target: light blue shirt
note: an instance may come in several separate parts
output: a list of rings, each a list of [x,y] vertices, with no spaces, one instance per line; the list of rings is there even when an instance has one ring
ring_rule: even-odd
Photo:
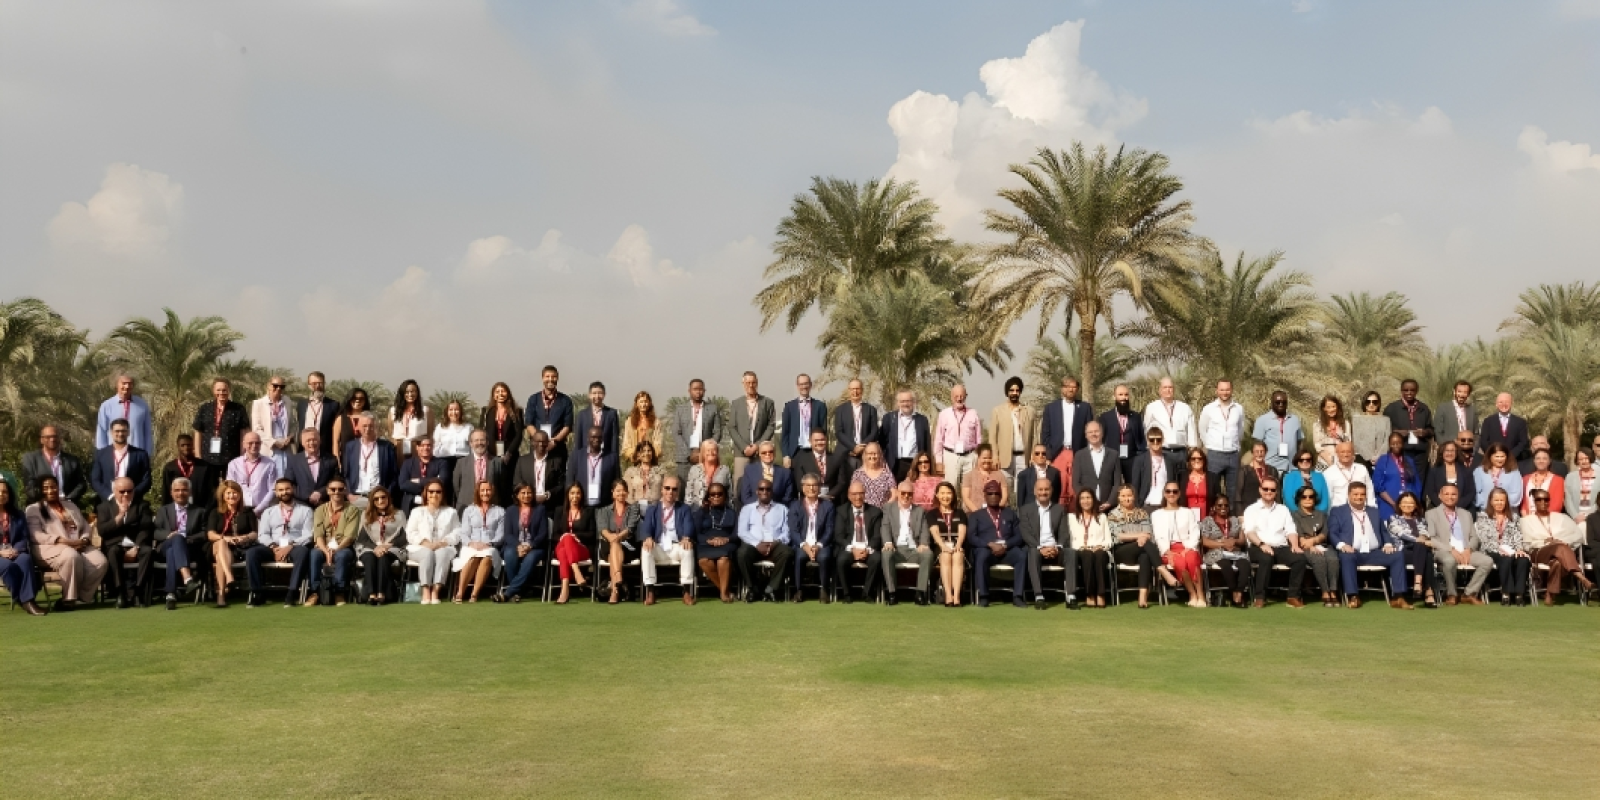
[[[1275,412],[1270,411],[1257,418],[1252,434],[1252,438],[1263,443],[1266,447],[1266,462],[1281,472],[1289,470],[1291,466],[1293,453],[1297,450],[1304,437],[1299,417],[1291,413],[1280,419]]]
[[[118,419],[127,419],[130,427],[128,443],[149,453],[154,453],[152,421],[148,406],[142,396],[132,395],[126,407],[118,397],[113,396],[102,403],[98,411],[95,436],[95,449],[102,449],[110,445],[111,441],[109,432],[111,423]]]
[[[786,542],[788,538],[787,526],[788,514],[787,507],[774,503],[763,506],[757,502],[743,507],[740,512],[738,527],[739,538],[744,542],[753,546],[768,542]]]
[[[475,542],[499,545],[503,536],[503,523],[504,509],[490,504],[487,515],[475,504],[464,509],[461,516],[460,538],[463,545]]]

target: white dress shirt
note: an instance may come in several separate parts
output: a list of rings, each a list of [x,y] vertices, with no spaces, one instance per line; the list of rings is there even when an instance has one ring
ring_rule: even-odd
[[[903,549],[916,549],[915,538],[910,529],[910,519],[913,508],[896,504],[895,508],[899,519],[898,532],[896,538],[895,547]]]
[[[1357,508],[1350,506],[1353,529],[1353,547],[1359,553],[1368,553],[1380,549],[1380,543],[1367,512],[1367,507]]]
[[[1220,452],[1239,452],[1242,440],[1245,414],[1242,406],[1235,402],[1230,402],[1225,408],[1219,400],[1215,400],[1203,407],[1198,424],[1200,436],[1205,449]]]
[[[1152,463],[1150,488],[1144,503],[1148,505],[1161,505],[1163,501],[1163,492],[1168,479],[1166,475],[1166,461],[1161,450],[1152,450],[1148,453]]]
[[[872,552],[869,543],[869,533],[866,526],[866,520],[865,507],[857,508],[849,506],[851,517],[851,542],[849,546],[849,550]]]
[[[897,458],[904,459],[913,459],[917,453],[917,444],[915,434],[915,414],[897,414],[895,418],[895,424],[899,425],[898,449]]]
[[[468,456],[472,453],[469,444],[470,434],[474,431],[474,426],[464,423],[458,425],[448,426],[443,423],[436,425],[432,437],[434,441],[434,455],[447,458],[456,458]]]
[[[1051,529],[1050,518],[1050,506],[1038,506],[1039,524],[1039,548],[1059,547],[1059,544],[1055,538]]]
[[[1143,419],[1146,430],[1157,429],[1162,430],[1164,447],[1190,447],[1198,440],[1193,436],[1194,420],[1191,406],[1181,401],[1174,401],[1170,409],[1162,400],[1158,399],[1148,404],[1144,410]]]
[[[1273,547],[1287,546],[1291,535],[1296,535],[1296,530],[1291,513],[1285,505],[1278,503],[1267,504],[1263,501],[1257,501],[1247,508],[1243,516],[1243,526],[1246,533],[1254,534],[1261,544]]]
[[[1077,443],[1073,441],[1074,431],[1073,427],[1075,416],[1075,403],[1062,399],[1058,403],[1061,410],[1063,425],[1062,429],[1064,445],[1067,449],[1075,449]]]
[[[1372,482],[1366,467],[1354,461],[1348,469],[1336,462],[1325,468],[1322,472],[1328,487],[1330,508],[1348,504],[1348,488],[1353,483],[1359,482],[1368,486],[1370,498],[1372,487]]]

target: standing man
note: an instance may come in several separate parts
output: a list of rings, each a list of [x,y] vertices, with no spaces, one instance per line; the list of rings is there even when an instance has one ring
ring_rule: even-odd
[[[1266,446],[1265,462],[1281,474],[1290,468],[1293,453],[1298,450],[1304,438],[1303,428],[1300,419],[1287,411],[1288,398],[1286,392],[1279,390],[1271,395],[1269,412],[1258,417],[1254,424],[1252,438]]]
[[[1023,381],[1019,377],[1011,376],[1004,385],[1006,402],[996,406],[991,412],[989,428],[989,441],[995,446],[995,457],[1008,479],[1013,482],[1013,491],[1017,488],[1015,482],[1019,473],[1027,468],[1030,453],[1035,440],[1033,409],[1020,403],[1024,387]]]
[[[1302,608],[1305,603],[1298,597],[1308,562],[1300,545],[1298,532],[1289,509],[1278,501],[1278,481],[1270,478],[1260,486],[1260,499],[1246,508],[1242,520],[1245,535],[1251,544],[1248,557],[1255,567],[1253,583],[1253,607],[1264,608],[1267,588],[1275,565],[1281,564],[1289,567],[1289,594],[1287,605],[1292,608]]]
[[[1454,387],[1452,400],[1448,407],[1441,410],[1439,416],[1434,419],[1435,436],[1441,444],[1455,439],[1463,431],[1475,436],[1479,430],[1479,422],[1477,413],[1472,401],[1472,384],[1465,380],[1458,380]]]
[[[812,431],[820,431],[826,434],[827,416],[825,404],[820,400],[811,397],[812,380],[809,375],[802,373],[796,377],[797,398],[787,402],[783,408],[781,446],[784,467],[792,467],[791,461],[794,455],[810,446]]]
[[[546,519],[558,511],[565,487],[566,467],[563,460],[553,455],[550,441],[542,431],[535,431],[532,440],[532,453],[527,457],[518,459],[513,480],[513,488],[527,485],[535,491],[535,504],[545,508]]]
[[[1434,422],[1430,408],[1418,399],[1419,384],[1415,379],[1406,378],[1400,384],[1400,399],[1390,403],[1383,413],[1390,420],[1391,430],[1407,436],[1401,452],[1411,457],[1420,470],[1429,462],[1428,458],[1434,435]]]
[[[1216,399],[1202,408],[1196,428],[1202,445],[1207,450],[1207,470],[1225,483],[1231,506],[1238,507],[1240,494],[1240,451],[1244,428],[1244,408],[1232,402],[1233,388],[1230,380],[1219,380],[1216,385]]]
[[[251,412],[251,429],[259,435],[263,443],[265,454],[275,463],[281,475],[287,473],[287,458],[292,449],[297,428],[292,406],[285,397],[286,379],[273,375],[269,380],[266,395],[253,401]]]
[[[340,412],[339,402],[325,396],[325,376],[320,371],[313,371],[307,376],[308,398],[295,401],[295,419],[300,421],[300,428],[318,431],[320,443],[333,443],[333,431],[334,423]],[[304,442],[303,435],[299,441]]]
[[[973,566],[974,580],[978,596],[977,604],[981,607],[989,606],[988,582],[990,567],[1003,563],[1011,566],[1013,573],[1013,605],[1020,608],[1026,605],[1024,598],[1027,557],[1017,515],[1010,509],[1001,507],[1001,487],[998,481],[988,481],[984,487],[985,506],[968,516],[970,549]]]
[[[183,433],[176,438],[177,453],[175,458],[163,467],[162,478],[162,498],[165,503],[175,503],[172,487],[179,478],[189,481],[189,500],[199,507],[208,509],[215,504],[214,493],[221,473],[209,464],[196,458],[195,442],[193,434]]]
[[[1502,444],[1508,449],[1511,461],[1515,463],[1531,456],[1531,441],[1529,437],[1529,430],[1525,419],[1512,413],[1513,396],[1505,391],[1496,396],[1496,413],[1483,420],[1477,442],[1480,450],[1486,451],[1491,444]]]
[[[800,478],[801,496],[789,506],[787,523],[790,543],[794,551],[793,602],[803,602],[802,580],[805,563],[811,563],[818,569],[819,601],[824,604],[829,603],[829,588],[833,563],[832,559],[834,504],[821,494],[821,479],[815,474],[806,474]],[[848,455],[842,450],[834,455],[841,460],[848,459]]]
[[[273,491],[264,509],[260,510],[257,541],[261,546],[248,548],[245,558],[251,593],[249,604],[256,607],[264,603],[262,596],[264,585],[262,563],[268,561],[292,564],[284,607],[291,607],[296,593],[307,578],[306,564],[313,535],[313,515],[310,509],[295,502],[292,483],[286,479],[278,479],[273,486]],[[262,463],[270,466],[272,462],[262,459]],[[260,442],[255,443],[258,452]]]
[[[117,597],[117,608],[145,607],[142,589],[147,585],[153,553],[153,515],[141,495],[136,494],[133,481],[126,477],[116,477],[97,509],[95,526],[100,538],[102,552],[109,566],[106,583]],[[136,565],[135,578],[130,582],[123,567],[128,564]]]
[[[113,481],[119,478],[129,478],[133,483],[133,497],[140,499],[145,497],[152,485],[152,474],[148,454],[143,450],[129,444],[130,427],[127,421],[119,419],[110,424],[110,444],[96,452],[91,469],[91,485],[103,502],[111,500],[113,493]]]
[[[1176,399],[1174,381],[1169,377],[1162,377],[1159,382],[1158,399],[1148,404],[1142,417],[1147,429],[1160,429],[1163,434],[1164,446],[1181,461],[1188,448],[1200,445],[1194,430],[1194,417],[1189,405]]]
[[[1068,515],[1063,506],[1056,504],[1054,490],[1048,480],[1040,479],[1034,483],[1032,499],[1023,505],[1019,513],[1020,530],[1027,552],[1028,574],[1034,585],[1035,606],[1042,610],[1045,606],[1041,578],[1041,567],[1045,562],[1062,567],[1067,609],[1077,609],[1076,596],[1077,553],[1071,542]],[[1154,457],[1161,458],[1157,451]]]
[[[1405,598],[1407,583],[1405,556],[1398,550],[1388,532],[1380,523],[1376,509],[1366,506],[1367,485],[1357,482],[1348,487],[1348,504],[1330,509],[1328,524],[1329,540],[1339,553],[1342,584],[1350,608],[1360,608],[1357,568],[1363,566],[1381,566],[1388,569],[1391,582],[1391,607],[1406,610],[1413,608]]]
[[[792,460],[791,474],[795,480],[802,481],[807,474],[816,477],[820,496],[831,501],[836,496],[842,497],[853,470],[849,466],[848,452],[842,448],[830,452],[827,447],[827,436],[822,429],[813,429],[810,434],[810,447],[797,453]]]
[[[182,592],[192,595],[202,584],[194,576],[197,572],[204,573],[208,563],[210,548],[207,539],[205,507],[192,503],[190,479],[179,476],[168,487],[172,500],[156,511],[153,536],[166,564],[165,600],[167,610],[175,610],[179,588],[178,578],[182,578]]]
[[[327,497],[326,488],[329,482],[338,472],[338,465],[333,457],[322,452],[322,438],[316,429],[308,427],[300,431],[300,452],[292,454],[288,460],[288,470],[286,475],[294,485],[296,500],[315,510]]]
[[[847,385],[847,402],[836,407],[833,412],[834,428],[834,440],[836,449],[846,453],[849,459],[849,468],[851,472],[860,467],[862,454],[866,444],[879,440],[880,413],[877,408],[863,401],[864,387],[860,380],[852,378]]]
[[[890,465],[897,481],[905,480],[918,454],[930,452],[931,436],[929,423],[926,417],[915,410],[915,397],[911,391],[903,389],[896,394],[897,411],[882,420],[879,428],[880,444],[886,462]]]
[[[1144,424],[1140,413],[1131,409],[1131,391],[1127,386],[1118,384],[1114,389],[1114,407],[1101,414],[1099,420],[1106,445],[1117,453],[1123,482],[1129,481],[1134,460],[1144,449]]]
[[[701,379],[696,378],[690,381],[688,388],[690,402],[679,406],[674,411],[672,422],[673,450],[676,472],[680,479],[687,479],[691,463],[703,441],[720,442],[723,435],[722,422],[716,406],[705,402],[705,385]]]
[[[115,394],[101,404],[98,411],[95,438],[95,449],[102,449],[110,444],[110,424],[117,419],[127,420],[130,429],[128,444],[150,453],[154,446],[152,419],[147,402],[141,397],[134,394],[136,382],[133,377],[125,373],[118,373],[113,380]]]
[[[617,411],[605,405],[606,388],[603,383],[596,381],[590,384],[588,392],[589,404],[582,412],[577,413],[575,433],[579,441],[588,442],[588,430],[599,429],[603,433],[602,440],[603,452],[609,455],[620,455],[620,426]]]
[[[469,436],[470,454],[457,462],[451,479],[455,506],[459,514],[476,501],[476,485],[486,481],[496,488],[494,497],[490,502],[495,505],[504,505],[504,499],[498,497],[504,463],[499,457],[489,453],[487,433],[481,429],[475,429]],[[599,427],[590,430],[600,431]],[[609,494],[609,483],[606,490]]]
[[[604,452],[603,433],[600,428],[590,428],[587,437],[587,450],[578,454],[568,462],[568,485],[575,484],[584,487],[584,503],[587,508],[596,508],[609,502],[612,485],[622,477],[617,454]],[[463,468],[464,460],[457,467],[458,472]],[[564,508],[564,497],[557,500]]]
[[[758,376],[752,371],[746,371],[742,377],[743,397],[733,403],[731,437],[735,453],[732,471],[735,495],[743,497],[745,493],[740,491],[740,483],[747,466],[756,458],[759,443],[772,441],[775,434],[775,406],[772,400],[760,394]]]
[[[369,411],[361,411],[356,418],[359,438],[346,443],[343,455],[343,476],[351,493],[350,501],[359,509],[366,510],[366,496],[375,488],[382,487],[393,496],[396,489],[398,470],[395,448],[392,441],[378,438],[375,416]]]
[[[88,487],[79,458],[61,450],[61,436],[56,426],[48,425],[40,429],[40,450],[24,454],[21,465],[22,478],[26,492],[33,493],[39,479],[47,475],[55,476],[61,496],[78,504]],[[25,502],[19,498],[19,506]]]
[[[897,566],[903,563],[917,565],[916,605],[926,606],[928,581],[934,557],[922,506],[913,503],[914,483],[907,479],[897,486],[897,496],[881,506],[881,562],[887,593],[887,605],[897,605]]]
[[[1184,473],[1182,456],[1171,453],[1164,448],[1164,436],[1161,428],[1151,426],[1146,430],[1147,451],[1133,460],[1130,483],[1134,490],[1136,501],[1148,510],[1152,510],[1162,505],[1163,501],[1162,491],[1168,481],[1181,481]]]
[[[1018,476],[1012,495],[1017,501],[1019,509],[1030,496],[1028,489],[1040,480],[1048,480],[1052,487],[1052,496],[1060,504],[1069,494],[1071,487],[1065,484],[1061,472],[1048,462],[1046,446],[1040,441],[1032,446],[1030,463]]]
[[[227,479],[238,483],[243,490],[243,502],[255,511],[258,517],[273,504],[274,487],[280,476],[274,462],[261,456],[261,438],[253,431],[245,431],[243,443],[244,453],[229,463],[227,470]],[[289,483],[291,499],[293,485]]]
[[[882,512],[876,507],[865,504],[865,488],[863,484],[852,481],[847,488],[847,503],[836,507],[833,527],[835,554],[835,584],[845,604],[854,603],[848,577],[852,564],[861,563],[866,567],[862,597],[869,599],[879,577],[882,542]]]
[[[551,454],[563,459],[569,455],[568,439],[571,434],[574,420],[574,410],[571,399],[558,391],[559,372],[553,365],[545,365],[541,372],[542,390],[528,398],[524,413],[527,436],[530,440],[536,432],[542,431],[551,443]]]
[[[1045,444],[1049,461],[1065,476],[1070,476],[1075,453],[1088,445],[1084,431],[1093,418],[1093,407],[1079,399],[1079,384],[1076,378],[1068,376],[1062,378],[1060,388],[1061,399],[1045,408],[1041,420],[1041,439]]]
[[[666,476],[662,481],[660,501],[646,507],[639,522],[640,562],[645,594],[644,605],[653,605],[655,601],[656,567],[662,565],[675,565],[679,567],[679,582],[683,589],[683,601],[685,605],[695,605],[694,515],[689,507],[681,501],[681,479],[675,476]]]
[[[243,406],[231,400],[231,384],[226,378],[216,378],[212,384],[213,401],[202,404],[197,410],[192,427],[198,433],[196,440],[200,447],[200,457],[214,468],[221,475],[240,454],[243,434],[250,428],[249,418]]]
[[[765,560],[774,564],[764,592],[766,602],[779,602],[780,593],[792,555],[792,550],[788,544],[788,509],[772,502],[772,482],[762,479],[756,486],[757,502],[746,505],[739,511],[738,534],[741,541],[735,559],[747,589],[746,602],[756,603],[757,561]]]
[[[1071,474],[1074,495],[1085,490],[1094,492],[1101,512],[1106,512],[1115,504],[1117,487],[1121,484],[1121,469],[1117,454],[1104,446],[1100,423],[1091,420],[1084,428],[1088,446],[1075,454]]]
[[[436,479],[446,483],[453,481],[449,463],[445,459],[433,457],[434,441],[430,435],[423,435],[415,440],[415,457],[407,460],[400,466],[397,479],[400,509],[408,514],[415,505],[420,502],[424,486]],[[472,434],[484,433],[486,439],[487,433],[476,429]],[[501,498],[496,501],[510,502],[508,498]],[[498,496],[498,480],[495,484]]]
[[[1355,460],[1354,444],[1345,440],[1337,445],[1335,462],[1324,469],[1323,474],[1328,489],[1330,509],[1348,503],[1348,488],[1355,484],[1370,485],[1371,477],[1366,467]]]
[[[951,391],[951,407],[941,410],[938,415],[933,444],[933,453],[942,459],[944,479],[954,486],[959,496],[962,490],[961,483],[965,476],[973,470],[976,459],[975,452],[981,437],[981,425],[979,414],[966,407],[967,389],[961,384],[956,384]],[[903,480],[903,476],[897,475],[897,480]]]

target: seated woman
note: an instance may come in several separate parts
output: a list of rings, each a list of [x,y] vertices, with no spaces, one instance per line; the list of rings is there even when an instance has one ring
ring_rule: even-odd
[[[417,563],[422,605],[436,605],[440,603],[439,593],[448,576],[451,563],[456,554],[455,546],[459,540],[459,519],[454,508],[447,504],[444,482],[434,478],[422,489],[423,504],[413,508],[407,517],[405,531],[408,559]]]
[[[1229,501],[1226,495],[1219,495],[1214,501],[1208,515],[1200,521],[1201,546],[1205,549],[1204,564],[1206,569],[1217,569],[1221,574],[1235,608],[1245,608],[1244,594],[1250,578],[1250,563],[1248,557],[1248,542],[1242,534],[1241,519],[1231,515]]]
[[[1186,454],[1186,468],[1181,483],[1183,490],[1183,506],[1204,514],[1210,507],[1220,491],[1220,475],[1208,472],[1206,451],[1192,447]]]
[[[620,603],[620,594],[624,590],[623,569],[628,557],[622,543],[628,541],[637,542],[637,530],[641,519],[642,505],[630,502],[631,484],[617,481],[611,490],[612,504],[596,510],[596,519],[601,546],[605,549],[605,566],[609,566],[610,578],[610,598],[608,603],[614,605]],[[659,492],[661,478],[657,476],[656,485]],[[628,470],[630,474],[635,472],[635,467]],[[640,447],[649,448],[647,442]]]
[[[1403,452],[1407,440],[1405,434],[1394,432],[1388,436],[1387,451],[1375,461],[1372,473],[1375,494],[1377,498],[1380,524],[1385,524],[1394,514],[1398,497],[1404,493],[1420,495],[1422,491],[1422,482],[1414,461]]]
[[[1572,469],[1564,481],[1565,496],[1564,509],[1574,519],[1575,523],[1581,526],[1586,524],[1588,517],[1596,510],[1596,471],[1594,467],[1593,455],[1588,451],[1579,449],[1574,457]]]
[[[1523,476],[1524,492],[1524,500],[1519,514],[1524,517],[1537,512],[1531,496],[1535,490],[1545,490],[1548,495],[1548,513],[1565,513],[1563,501],[1565,492],[1564,479],[1551,471],[1552,458],[1547,450],[1537,450],[1532,457],[1533,471]]]
[[[586,586],[586,582],[580,565],[584,562],[591,560],[591,549],[596,543],[596,527],[593,512],[584,503],[584,487],[578,484],[568,486],[562,510],[555,520],[554,533],[558,539],[555,550],[561,582],[561,591],[556,603],[566,604],[570,601],[570,585]]]
[[[636,505],[647,505],[659,501],[663,472],[657,463],[657,455],[654,445],[648,441],[641,441],[631,453],[631,465],[624,473],[623,479],[627,494],[627,502]]]
[[[334,564],[334,582],[336,589],[336,606],[345,605],[345,588],[348,582],[353,560],[357,558],[355,544],[362,526],[360,510],[349,503],[348,488],[342,477],[335,475],[327,483],[328,502],[321,504],[313,514],[313,553],[311,559],[311,590],[305,605],[312,606],[318,603],[317,589],[320,584],[322,568],[326,564]],[[369,508],[378,502],[374,495],[381,494],[385,508],[392,508],[395,504],[387,491],[380,486],[370,490],[368,497]],[[370,593],[371,582],[366,585]]]
[[[6,480],[0,478],[0,576],[10,596],[32,616],[42,616],[47,613],[35,603],[36,592],[30,539],[25,515],[17,503],[12,485]]]
[[[881,447],[876,443],[868,443],[863,451],[863,464],[853,474],[850,482],[860,482],[866,490],[866,505],[881,506],[895,493],[897,483],[892,470],[886,465]]]
[[[1524,547],[1519,524],[1507,491],[1503,488],[1495,487],[1489,490],[1484,503],[1484,512],[1476,519],[1475,526],[1482,552],[1493,561],[1501,583],[1501,606],[1526,606],[1527,583],[1532,561]],[[1490,449],[1498,448],[1502,457],[1506,452],[1502,446],[1495,444]]]
[[[913,495],[913,503],[921,507],[927,512],[933,511],[936,506],[935,494],[942,479],[934,474],[931,456],[926,453],[919,452],[914,459],[910,473],[910,477],[914,484]]]
[[[406,515],[396,507],[388,493],[379,487],[368,494],[368,507],[364,513],[352,508],[347,514],[359,520],[354,546],[364,574],[363,587],[366,593],[365,602],[372,606],[379,606],[404,599],[396,590],[393,569],[396,564],[405,565],[407,556],[405,527]],[[330,506],[335,497],[344,496],[346,489],[342,479],[335,477],[329,485]],[[342,525],[342,518],[330,526],[335,530]]]
[[[513,504],[505,509],[501,547],[502,564],[510,582],[492,597],[495,603],[520,603],[523,589],[533,580],[533,572],[546,558],[549,548],[549,525],[545,507],[537,502],[534,487],[521,483],[513,493]]]
[[[720,484],[726,487],[731,485],[731,472],[729,467],[720,463],[720,448],[716,441],[708,439],[701,443],[699,463],[690,466],[685,491],[685,502],[692,507],[698,508],[705,504],[708,488],[714,484]]]
[[[984,507],[986,503],[983,493],[983,488],[990,480],[1000,484],[1002,493],[1001,507],[1011,507],[1011,481],[1003,472],[996,468],[992,447],[986,443],[979,445],[976,451],[977,466],[962,479],[962,490],[964,510],[971,514]]]
[[[1317,508],[1321,499],[1314,489],[1302,485],[1292,497],[1294,504],[1293,516],[1300,544],[1312,573],[1319,587],[1323,607],[1333,608],[1339,606],[1340,576],[1340,565],[1337,552],[1329,545],[1328,522],[1327,513]]]
[[[726,484],[714,483],[706,491],[706,504],[696,512],[696,539],[695,552],[700,568],[710,582],[717,586],[722,603],[735,602],[730,588],[733,560],[740,541],[737,532],[739,515],[728,505],[729,490]]]
[[[1404,553],[1407,561],[1413,568],[1412,599],[1422,598],[1428,608],[1437,608],[1437,601],[1434,595],[1434,547],[1420,503],[1416,494],[1406,491],[1397,498],[1395,515],[1386,523],[1390,536]]]
[[[1520,517],[1520,530],[1525,551],[1530,554],[1530,568],[1542,564],[1548,567],[1548,579],[1543,603],[1547,606],[1554,606],[1554,597],[1560,593],[1565,576],[1570,573],[1578,584],[1582,596],[1587,596],[1594,588],[1593,582],[1586,577],[1573,549],[1583,543],[1583,531],[1566,514],[1550,509],[1554,502],[1553,492],[1540,488],[1529,491],[1535,505],[1535,513]],[[1549,456],[1543,450],[1535,456]]]
[[[964,583],[965,562],[964,545],[967,534],[967,518],[957,498],[954,486],[947,482],[941,482],[935,492],[935,509],[926,517],[931,539],[936,545],[945,607],[959,607],[961,590]]]
[[[1202,586],[1200,571],[1200,533],[1197,513],[1182,505],[1182,490],[1177,482],[1168,482],[1162,492],[1163,503],[1159,508],[1149,514],[1157,548],[1162,554],[1164,564],[1180,581],[1189,595],[1187,606],[1205,609],[1208,605]]]
[[[1072,545],[1076,547],[1078,560],[1082,573],[1084,592],[1084,605],[1088,607],[1104,608],[1106,604],[1107,577],[1110,566],[1110,549],[1113,543],[1106,517],[1098,511],[1098,502],[1093,491],[1086,489],[1078,492],[1068,523]]]
[[[1503,444],[1495,443],[1488,446],[1485,451],[1482,464],[1473,472],[1477,498],[1477,507],[1484,511],[1488,510],[1488,499],[1491,493],[1497,489],[1505,493],[1510,503],[1509,513],[1514,514],[1516,510],[1520,506],[1523,494],[1523,484],[1522,477],[1515,464],[1510,463],[1509,452]]]
[[[1112,538],[1116,542],[1111,552],[1116,563],[1138,566],[1138,605],[1141,609],[1149,607],[1148,598],[1154,575],[1158,573],[1169,586],[1176,586],[1177,582],[1165,565],[1160,552],[1155,542],[1149,513],[1137,505],[1134,489],[1126,484],[1118,488],[1117,505],[1106,516]]]
[[[503,508],[493,505],[494,485],[489,481],[481,481],[474,487],[474,502],[461,511],[458,554],[452,564],[452,569],[460,574],[453,603],[477,602],[486,584],[492,576],[498,576],[501,566],[499,547],[503,537]],[[472,587],[470,598],[466,595],[469,583]]]
[[[1439,491],[1446,485],[1457,487],[1458,492],[1458,507],[1470,509],[1470,505],[1475,505],[1476,489],[1469,471],[1459,463],[1459,448],[1455,441],[1445,441],[1439,446],[1437,459],[1429,471],[1425,484],[1425,497],[1430,508],[1440,505]]]
[[[216,607],[225,609],[227,591],[236,583],[231,568],[236,560],[242,560],[251,549],[264,546],[257,542],[257,522],[255,512],[243,502],[243,489],[236,481],[224,480],[217,490],[217,506],[209,512],[207,526],[207,538],[212,544],[213,563],[217,585]]]
[[[1315,510],[1326,513],[1329,509],[1329,497],[1326,479],[1320,471],[1313,469],[1314,459],[1310,453],[1297,452],[1292,462],[1292,468],[1284,473],[1282,480],[1284,497],[1297,498],[1302,488],[1311,488],[1317,499]],[[1241,501],[1247,507],[1256,500]]]

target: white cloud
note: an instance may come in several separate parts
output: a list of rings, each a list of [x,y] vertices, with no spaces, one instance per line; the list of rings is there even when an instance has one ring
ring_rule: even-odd
[[[60,250],[146,261],[166,255],[168,242],[181,218],[184,195],[183,188],[167,175],[134,165],[117,163],[109,166],[98,191],[84,203],[65,202],[46,228],[51,244]]]
[[[994,59],[978,70],[986,93],[969,93],[959,103],[946,95],[917,91],[896,103],[889,111],[888,122],[898,141],[897,159],[887,172],[889,178],[918,181],[924,193],[939,203],[943,220],[957,235],[977,236],[980,211],[990,203],[996,189],[1007,181],[1007,165],[1028,159],[1040,147],[1062,147],[1077,139],[1092,143],[1113,143],[1119,131],[1146,115],[1147,101],[1116,90],[1079,59],[1084,21],[1066,21],[1032,40],[1021,57]]]
[[[1546,132],[1538,127],[1530,125],[1523,128],[1517,140],[1518,150],[1530,157],[1536,167],[1545,172],[1557,174],[1564,174],[1588,170],[1600,170],[1600,155],[1593,152],[1589,144],[1566,141],[1550,141]]]
[[[625,272],[635,287],[644,288],[656,287],[665,281],[685,278],[686,274],[667,259],[656,260],[648,235],[644,228],[636,224],[631,224],[626,228],[608,253],[607,260]]]
[[[624,16],[632,21],[648,25],[665,35],[675,37],[695,37],[716,35],[715,29],[703,23],[694,16],[686,11],[674,0],[636,0],[624,10]]]
[[[1450,135],[1453,131],[1452,121],[1442,110],[1435,106],[1430,106],[1413,119],[1405,116],[1403,110],[1391,105],[1377,104],[1371,114],[1354,109],[1342,117],[1328,118],[1317,115],[1308,110],[1300,110],[1271,120],[1255,119],[1250,124],[1258,131],[1272,137],[1297,136],[1336,136],[1353,134],[1384,128],[1421,137]]]

